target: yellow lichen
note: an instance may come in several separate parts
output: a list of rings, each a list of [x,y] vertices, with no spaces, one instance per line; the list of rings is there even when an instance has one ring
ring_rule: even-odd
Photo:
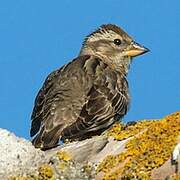
[[[177,112],[162,119],[157,121],[143,121],[139,122],[133,126],[130,126],[125,129],[121,129],[121,124],[119,125],[117,124],[110,130],[109,135],[113,136],[115,139],[120,140],[130,137],[134,136],[126,145],[126,151],[118,155],[114,156],[110,156],[106,157],[104,161],[100,164],[97,170],[105,173],[104,179],[116,179],[120,177],[127,179],[150,179],[150,177],[152,170],[159,167],[167,161],[171,156],[172,151],[177,142],[177,138],[180,134],[180,112]],[[122,168],[118,168],[123,162],[125,162]]]
[[[85,166],[84,164],[83,170],[88,173],[90,174],[92,170],[93,167],[91,165],[87,164]]]
[[[54,174],[53,170],[51,166],[47,164],[43,164],[45,165],[41,165],[38,170],[39,173],[38,180],[54,180],[55,178],[54,179]]]
[[[13,176],[8,179],[13,180],[55,180],[54,176],[54,172],[52,167],[51,166],[47,164],[44,164],[40,166],[38,170],[38,174],[37,175],[33,175],[19,176]]]
[[[61,171],[65,170],[65,169],[67,166],[68,165],[64,162],[60,162],[59,164],[59,168]]]
[[[57,157],[61,160],[66,161],[70,161],[72,158],[70,154],[68,152],[64,151],[61,151],[57,152]]]
[[[117,140],[121,140],[126,139],[133,136],[146,129],[155,121],[153,120],[148,120],[144,121],[140,121],[135,124],[136,125],[131,126],[127,126],[127,128],[125,128],[123,124],[119,123],[115,123],[112,128],[108,131],[108,136],[112,136]]]
[[[180,180],[180,173],[178,174],[173,174],[172,177],[171,175],[169,179],[172,180]]]

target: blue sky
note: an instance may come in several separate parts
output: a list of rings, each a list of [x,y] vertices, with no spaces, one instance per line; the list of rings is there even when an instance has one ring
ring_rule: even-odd
[[[95,29],[100,25],[106,23],[113,23],[118,25],[125,29],[138,42],[149,48],[151,52],[140,57],[135,58],[131,67],[128,77],[130,84],[131,100],[132,98],[131,107],[127,116],[123,119],[126,121],[144,119],[160,118],[170,113],[180,109],[180,34],[180,0],[170,0],[153,0],[149,1],[141,0],[98,0],[85,1],[81,0],[74,1],[66,0],[61,1],[57,0],[50,1],[44,0],[33,0],[29,1],[21,0],[16,1],[12,0],[0,1],[0,84],[0,127],[5,128],[13,132],[19,136],[29,138],[30,117],[35,97],[44,80],[49,73],[76,57],[79,51],[84,37]]]

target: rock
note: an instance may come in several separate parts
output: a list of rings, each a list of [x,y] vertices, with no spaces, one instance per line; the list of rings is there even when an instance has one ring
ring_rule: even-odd
[[[47,162],[47,160],[44,152],[38,149],[35,149],[30,142],[22,138],[17,137],[12,133],[4,129],[0,129],[0,175],[0,179],[5,179],[10,176],[13,175],[21,175],[32,172],[41,164]]]
[[[176,165],[172,165],[171,162],[171,160],[166,161],[161,167],[160,167],[152,171],[151,178],[157,180],[155,179],[163,180],[167,179],[167,178],[176,173],[180,173],[179,169],[177,165],[176,163]],[[176,168],[178,171],[179,172],[176,172]],[[179,159],[179,163],[180,165],[180,161]]]
[[[110,130],[108,134],[113,136],[116,139],[120,141],[129,137],[132,137],[125,145],[126,150],[122,153],[121,151],[118,155],[105,157],[103,161],[99,166],[97,170],[105,180],[112,179],[156,179],[160,180],[167,179],[180,179],[180,174],[179,170],[180,160],[178,159],[179,153],[178,137],[180,136],[180,112],[177,112],[162,118],[163,119],[158,120],[150,120],[138,121],[135,125],[124,128],[120,123],[116,125]],[[176,165],[172,164],[171,157],[176,158]]]
[[[104,158],[105,157],[109,155],[116,155],[120,153],[118,152],[122,152],[124,151],[126,142],[130,139],[129,138],[125,140],[121,141],[114,140],[114,138],[105,136],[97,136],[81,141],[74,142],[61,146],[59,146],[53,149],[49,150],[45,152],[47,157],[49,156],[50,157],[59,151],[64,151],[68,153],[75,161],[79,163],[86,162],[86,163],[98,165]]]
[[[121,141],[117,141],[110,137],[104,136],[97,136],[81,141],[74,142],[60,146],[50,150],[44,151],[37,149],[28,141],[22,138],[17,137],[13,134],[4,129],[0,129],[0,139],[1,137],[0,148],[1,146],[0,152],[2,155],[0,158],[0,179],[5,179],[12,176],[15,177],[32,176],[36,177],[40,176],[44,177],[52,171],[52,176],[58,178],[61,176],[62,179],[70,179],[74,180],[79,179],[95,179],[95,168],[106,156],[111,155],[116,155],[120,152],[124,151],[125,145],[128,139]],[[65,158],[59,159],[56,152],[66,152],[70,158]],[[86,172],[86,167],[90,167],[90,172]],[[60,169],[59,166],[63,168],[64,169]]]
[[[0,129],[0,155],[0,179],[7,180],[10,176],[12,180],[45,180],[59,180],[63,179],[78,180],[86,180],[84,179],[97,180],[119,179],[122,177],[126,179],[150,179],[159,180],[180,178],[180,168],[179,145],[178,145],[180,138],[180,111],[159,120],[139,121],[137,123],[130,126],[125,126],[117,123],[113,128],[102,135],[93,137],[82,141],[78,141],[61,145],[55,148],[45,151],[37,149],[27,140],[18,137],[4,129]],[[175,159],[173,165],[170,157],[173,151],[172,157]]]
[[[179,157],[180,153],[180,135],[178,138],[178,143],[175,147],[172,153],[172,158],[165,162],[163,165],[156,169],[152,171],[151,176],[152,179],[158,179],[160,176],[162,180],[164,179],[168,179],[167,178],[172,176],[170,175],[176,174],[180,174],[180,155]]]

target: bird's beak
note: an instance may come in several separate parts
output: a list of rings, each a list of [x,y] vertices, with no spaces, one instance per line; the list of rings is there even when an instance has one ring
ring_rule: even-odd
[[[130,57],[134,57],[140,55],[141,55],[150,51],[148,48],[146,48],[143,46],[137,43],[133,42],[128,50],[125,50],[125,55]]]

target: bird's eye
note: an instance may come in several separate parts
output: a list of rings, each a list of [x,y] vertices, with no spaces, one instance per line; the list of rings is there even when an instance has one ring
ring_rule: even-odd
[[[120,39],[114,39],[114,44],[119,46],[120,44],[121,46],[121,42],[122,43]]]

